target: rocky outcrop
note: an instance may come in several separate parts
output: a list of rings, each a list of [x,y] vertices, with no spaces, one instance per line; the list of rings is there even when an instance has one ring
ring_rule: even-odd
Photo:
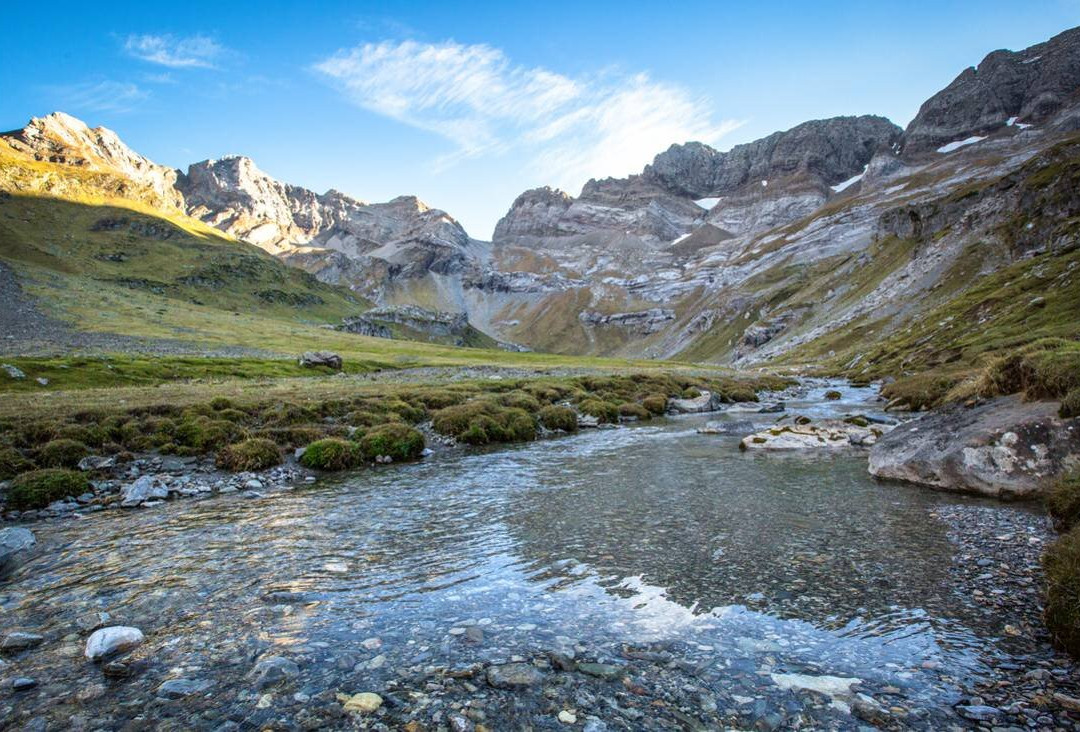
[[[812,178],[828,185],[838,184],[860,173],[878,150],[889,149],[898,139],[902,130],[887,119],[875,116],[860,116],[813,120],[747,144],[738,145],[725,153],[698,142],[675,145],[655,157],[653,163],[645,168],[643,177],[671,192],[697,199],[724,195],[750,184],[790,177]]]
[[[583,323],[590,326],[615,326],[642,335],[654,333],[662,329],[668,321],[675,320],[676,314],[672,309],[654,308],[643,311],[608,314],[603,314],[590,311],[582,311],[579,315],[579,320]]]
[[[337,370],[343,369],[343,360],[341,356],[335,353],[328,351],[304,352],[298,360],[299,365],[308,368],[325,367]]]
[[[315,246],[354,255],[374,255],[389,260],[411,244],[458,248],[468,246],[469,238],[461,226],[444,212],[430,208],[414,196],[401,196],[387,203],[367,204],[334,190],[321,195],[304,188],[282,183],[260,170],[249,157],[231,156],[216,160],[209,160],[191,165],[177,185],[184,198],[189,213],[220,229],[277,254],[299,246]]]
[[[978,66],[965,69],[951,84],[925,102],[904,133],[901,144],[905,155],[917,155],[935,150],[951,142],[987,135],[1006,126],[1042,124],[1074,100],[1080,84],[1080,29],[1075,28],[1064,32],[1047,41],[1018,52],[999,50],[988,54]]]
[[[1019,395],[994,399],[970,408],[958,406],[930,414],[901,426],[879,441],[870,452],[869,469],[874,477],[902,480],[951,491],[982,494],[1007,499],[1030,498],[1041,494],[1050,479],[1061,471],[1065,465],[1080,461],[1080,420],[1062,420],[1057,415],[1058,404],[1053,402],[1023,402]]]
[[[594,236],[603,233],[617,237],[633,236],[652,242],[672,241],[688,231],[704,215],[704,210],[689,199],[671,193],[640,176],[631,176],[624,179],[609,178],[587,181],[578,199],[572,198],[563,192],[545,188],[530,190],[518,197],[508,212],[496,225],[493,242],[498,245],[549,246],[552,239]]]
[[[562,233],[560,226],[562,218],[573,203],[573,198],[563,191],[545,186],[524,192],[515,199],[508,213],[497,223],[493,235],[493,241],[508,241],[520,236],[556,236]]]
[[[0,141],[16,152],[38,160],[62,164],[121,177],[134,184],[137,189],[124,191],[126,195],[142,198],[153,204],[175,209],[183,209],[183,198],[176,189],[178,171],[155,163],[130,149],[113,131],[103,127],[91,128],[82,121],[62,112],[55,112],[40,118],[33,118],[24,128],[0,135]]]
[[[387,334],[379,337],[392,337],[386,324],[397,324],[418,332],[435,336],[464,336],[469,326],[466,314],[430,310],[412,305],[404,306],[389,306],[372,309],[359,316],[347,319],[339,329],[350,332],[372,335],[368,330],[383,329]]]

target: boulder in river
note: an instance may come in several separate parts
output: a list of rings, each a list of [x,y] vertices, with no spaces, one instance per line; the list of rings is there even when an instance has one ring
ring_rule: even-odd
[[[31,556],[36,545],[36,538],[30,530],[20,527],[8,527],[0,530],[0,577],[6,577],[27,561]]]
[[[699,413],[716,411],[721,408],[722,402],[719,397],[708,391],[702,391],[699,397],[684,399],[670,399],[668,405],[668,410],[677,413]]]
[[[869,471],[875,477],[902,480],[947,490],[1012,499],[1033,497],[1042,493],[1050,479],[1072,461],[1080,460],[1080,419],[1060,419],[1056,402],[1024,402],[1019,394],[990,400],[972,407],[958,405],[934,412],[898,427],[872,447],[869,458]]]
[[[137,628],[126,626],[112,626],[97,630],[88,639],[85,650],[85,656],[92,661],[98,661],[108,657],[140,645],[144,640],[144,634]]]
[[[168,497],[168,490],[149,475],[143,475],[123,488],[121,506],[126,508],[137,506],[149,500],[164,499]]]

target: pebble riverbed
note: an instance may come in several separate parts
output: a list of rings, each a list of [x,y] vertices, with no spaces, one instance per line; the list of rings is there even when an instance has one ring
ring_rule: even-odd
[[[39,553],[0,588],[4,638],[18,632],[0,667],[0,727],[15,729],[371,729],[448,730],[559,729],[1080,729],[1077,668],[1049,646],[1040,622],[1038,556],[1053,536],[1040,510],[871,481],[864,452],[742,454],[736,435],[699,435],[704,414],[490,450],[441,450],[419,463],[373,468],[308,484],[220,493],[198,500],[171,500],[135,510],[90,512],[36,521]],[[127,653],[96,664],[83,656],[88,637],[100,626],[139,627],[146,639]],[[846,389],[843,400],[826,403],[815,389],[787,409],[816,418],[873,410],[869,391]],[[737,414],[729,418],[769,424],[777,415]]]

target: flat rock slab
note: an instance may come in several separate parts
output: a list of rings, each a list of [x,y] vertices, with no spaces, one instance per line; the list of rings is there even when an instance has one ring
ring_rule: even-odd
[[[1054,402],[1024,402],[1018,394],[991,400],[972,407],[956,406],[932,413],[898,427],[873,446],[869,458],[869,470],[874,477],[900,480],[952,491],[979,494],[1008,499],[1023,499],[1041,495],[1052,478],[1071,460],[1080,459],[1080,419],[1063,420],[1057,416],[1058,404]]]
[[[876,443],[879,439],[893,428],[889,425],[871,424],[861,425],[838,420],[824,420],[803,424],[794,423],[778,424],[768,429],[747,436],[740,442],[740,449],[747,450],[761,449],[768,450],[826,449],[858,447],[868,447]]]

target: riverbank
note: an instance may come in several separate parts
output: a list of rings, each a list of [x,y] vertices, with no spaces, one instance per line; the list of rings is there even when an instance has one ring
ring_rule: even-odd
[[[344,474],[250,500],[240,491],[205,500],[173,501],[133,513],[101,512],[80,519],[38,522],[39,552],[0,592],[10,632],[41,635],[36,646],[7,652],[0,703],[4,724],[95,728],[141,724],[192,729],[309,728],[505,729],[523,724],[554,729],[792,728],[855,729],[872,723],[886,728],[1069,727],[1076,668],[1049,647],[1038,625],[1038,553],[1051,534],[1044,518],[1031,510],[869,480],[863,452],[741,454],[736,436],[696,434],[706,420],[748,418],[739,414],[693,415],[507,446],[442,450],[420,462]],[[81,657],[92,628],[102,624],[138,627],[146,641],[127,653],[95,665]],[[788,400],[790,410],[826,419],[850,410],[856,398],[834,402]]]

